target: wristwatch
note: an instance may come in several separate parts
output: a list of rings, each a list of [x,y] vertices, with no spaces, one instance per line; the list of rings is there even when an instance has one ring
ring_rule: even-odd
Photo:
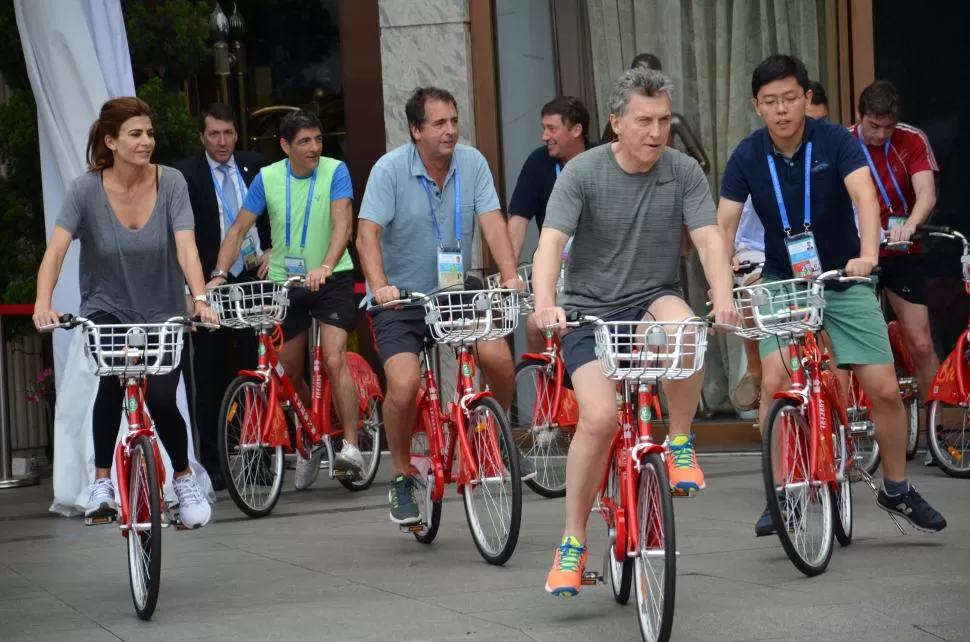
[[[217,268],[212,271],[210,275],[210,279],[219,278],[227,279],[228,273],[224,270],[223,270]]]
[[[198,294],[200,295],[195,295],[192,297],[193,301],[203,303],[208,304],[207,296],[204,294]]]

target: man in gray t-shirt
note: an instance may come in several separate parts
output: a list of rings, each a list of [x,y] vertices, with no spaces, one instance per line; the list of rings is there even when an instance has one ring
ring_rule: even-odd
[[[562,305],[567,309],[611,320],[636,321],[643,319],[677,322],[696,316],[683,300],[678,277],[680,243],[683,226],[687,227],[711,285],[717,322],[734,324],[737,318],[731,298],[732,281],[727,245],[717,227],[716,212],[707,182],[695,159],[666,146],[671,122],[670,82],[662,72],[635,67],[616,82],[610,97],[611,123],[618,140],[579,155],[565,167],[552,192],[533,265],[536,322],[541,328],[557,325],[564,329],[565,311],[554,303],[560,253],[571,235],[575,235],[566,271]],[[615,384],[604,376],[596,359],[593,326],[589,325],[568,332],[562,339],[562,355],[576,392],[581,417],[568,452],[565,531],[545,588],[554,595],[573,595],[578,591],[586,557],[586,522],[605,472],[616,425]],[[690,495],[704,488],[704,479],[696,460],[689,430],[699,401],[703,375],[700,371],[688,379],[664,382],[670,423],[667,470],[672,491]],[[706,332],[684,331],[685,344]]]

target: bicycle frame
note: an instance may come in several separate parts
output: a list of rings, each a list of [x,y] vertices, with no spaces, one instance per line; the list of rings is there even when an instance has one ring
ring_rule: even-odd
[[[417,397],[417,410],[418,424],[427,427],[430,456],[430,469],[434,477],[434,486],[431,490],[431,500],[438,503],[443,497],[445,484],[457,483],[459,494],[463,493],[464,486],[478,478],[478,469],[468,438],[465,414],[469,405],[478,399],[493,396],[489,390],[476,392],[474,377],[476,367],[470,348],[463,344],[458,350],[458,374],[455,391],[456,402],[450,401],[445,412],[441,412],[439,390],[431,365],[430,350],[427,346],[423,352],[424,370],[424,380]],[[496,449],[497,458],[491,461],[501,461],[500,447],[490,432],[489,447]],[[457,448],[459,453],[459,470],[453,469]],[[445,426],[452,428],[445,437]],[[442,454],[447,452],[447,458],[443,459]],[[430,471],[419,471],[424,474]]]
[[[828,436],[832,429],[829,425],[833,407],[841,426],[848,426],[846,407],[835,374],[822,366],[828,361],[828,355],[823,355],[813,333],[807,333],[788,345],[788,355],[792,384],[791,388],[774,394],[775,399],[787,398],[792,400],[802,407],[807,405],[810,431],[809,456],[809,470],[801,472],[807,477],[806,481],[822,481],[835,490],[844,473],[853,452],[851,435],[845,430],[849,456],[841,464],[841,470],[836,470],[832,443]],[[782,466],[785,471],[791,466],[793,445],[790,434],[782,443]]]
[[[303,438],[303,431],[309,431],[309,444],[319,443],[325,436],[336,434],[330,420],[332,405],[331,385],[323,370],[323,358],[322,345],[317,339],[319,329],[318,322],[314,320],[311,327],[311,350],[312,372],[310,385],[311,395],[311,409],[307,409],[300,399],[292,382],[279,362],[268,328],[262,328],[259,333],[258,360],[257,370],[241,370],[240,374],[262,379],[268,386],[269,409],[260,428],[260,442],[267,447],[283,446],[285,452],[292,452],[288,431],[277,419],[281,401],[288,401],[298,417],[296,447],[302,457],[309,458],[310,454],[305,447],[307,440]],[[347,352],[348,365],[358,393],[358,405],[361,412],[365,412],[369,400],[375,397],[382,400],[383,395],[376,375],[361,356],[355,353]]]
[[[609,525],[611,515],[616,529],[615,540],[617,544],[613,548],[616,561],[622,562],[625,557],[636,557],[640,552],[639,531],[636,501],[640,470],[640,461],[643,454],[657,453],[664,457],[666,450],[664,446],[653,442],[651,434],[652,422],[651,410],[657,402],[653,384],[622,381],[617,383],[617,390],[622,391],[623,401],[619,414],[620,420],[610,448],[610,461],[615,462],[619,494],[619,502],[614,502],[607,493],[611,465],[607,467],[601,484],[599,513]],[[634,419],[634,385],[637,413]]]
[[[166,509],[166,502],[162,491],[166,480],[164,467],[152,424],[144,404],[144,393],[147,386],[147,380],[143,378],[127,377],[125,383],[125,412],[129,428],[115,450],[115,469],[119,482],[117,486],[119,494],[120,523],[123,536],[128,537],[128,522],[130,510],[130,501],[127,482],[130,472],[130,454],[131,444],[141,437],[147,437],[151,442],[158,473],[159,495],[161,504],[160,508],[163,515]],[[140,515],[136,521],[140,523],[148,521],[147,515],[144,520]]]

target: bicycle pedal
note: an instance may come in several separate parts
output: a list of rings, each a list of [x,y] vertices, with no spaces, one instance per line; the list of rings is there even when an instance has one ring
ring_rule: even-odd
[[[673,497],[692,497],[696,496],[698,491],[696,489],[692,489],[688,491],[683,491],[674,487],[669,488]]]
[[[350,480],[355,480],[360,478],[360,474],[356,471],[344,469],[335,469],[333,472],[333,477],[338,478],[342,478]]]
[[[401,530],[411,533],[419,533],[425,529],[425,525],[421,523],[416,524],[412,524],[400,525]]]
[[[581,578],[581,585],[587,586],[590,585],[595,585],[599,583],[605,583],[605,580],[603,576],[595,571],[584,571]]]
[[[85,525],[91,526],[95,526],[108,524],[116,522],[116,516],[95,516],[93,517],[85,517],[84,519]]]

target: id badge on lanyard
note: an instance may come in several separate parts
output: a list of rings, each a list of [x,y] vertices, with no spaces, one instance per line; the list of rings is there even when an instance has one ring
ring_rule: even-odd
[[[812,141],[806,144],[804,171],[804,215],[803,220],[804,232],[795,235],[791,235],[791,227],[778,176],[774,158],[771,153],[767,153],[767,160],[779,211],[786,237],[785,242],[794,278],[811,278],[819,276],[822,271],[816,240],[810,229],[811,219],[811,175]]]
[[[249,233],[244,239],[241,246],[241,252],[244,264],[246,270],[251,270],[258,266],[260,261],[259,255],[257,254],[255,241]]]
[[[455,196],[454,200],[455,214],[455,246],[445,246],[436,214],[429,184],[426,178],[422,176],[422,184],[426,192],[429,204],[431,216],[434,223],[438,242],[437,260],[438,284],[440,289],[448,288],[459,289],[464,286],[464,266],[461,248],[461,201],[460,174],[456,163],[453,187]]]
[[[794,278],[813,278],[819,276],[822,272],[816,244],[814,234],[810,232],[806,232],[786,238],[786,246],[790,259]]]
[[[899,199],[903,206],[903,216],[899,216],[895,212],[891,201],[878,172],[869,150],[862,137],[861,127],[857,132],[861,148],[865,156],[874,181],[889,212],[888,226],[889,230],[905,225],[909,215],[908,203],[896,178],[890,162],[889,153],[891,140],[886,141],[884,147],[884,154],[889,175]]]

